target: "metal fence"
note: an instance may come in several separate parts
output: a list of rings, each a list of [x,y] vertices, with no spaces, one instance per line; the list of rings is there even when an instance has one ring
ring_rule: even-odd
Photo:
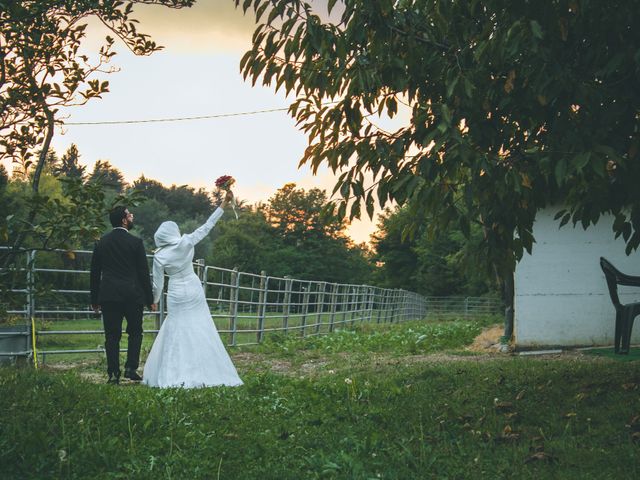
[[[385,323],[445,316],[465,316],[494,314],[500,311],[500,302],[493,298],[463,297],[427,297],[400,289],[386,289],[365,285],[344,284],[275,277],[210,266],[199,260],[194,263],[196,272],[201,280],[213,319],[224,341],[230,346],[257,344],[263,342],[267,336],[294,334],[302,336],[326,334],[338,328],[347,328],[363,322]],[[6,316],[16,324],[16,332],[0,325],[0,356],[32,355],[35,348],[43,359],[52,354],[78,354],[103,352],[101,319],[89,307],[89,287],[90,251],[77,250],[73,251],[28,251],[21,254],[20,263],[25,266],[0,272],[0,286],[4,291],[6,303]],[[145,312],[145,333],[157,333],[167,314],[164,294],[157,312]],[[3,342],[13,341],[13,347],[1,348]]]

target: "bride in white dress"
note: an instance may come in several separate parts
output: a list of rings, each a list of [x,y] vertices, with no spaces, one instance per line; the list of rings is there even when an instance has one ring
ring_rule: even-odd
[[[169,275],[167,298],[168,314],[159,331],[145,364],[142,383],[154,387],[175,387],[190,388],[221,385],[236,386],[243,384],[220,338],[211,316],[200,280],[193,269],[194,246],[206,236],[223,214],[225,205],[234,198],[229,191],[224,200],[204,224],[190,234],[181,235],[175,222],[163,222],[155,233],[154,238],[157,248],[153,262],[153,288],[154,302],[158,304],[164,285],[164,271]]]

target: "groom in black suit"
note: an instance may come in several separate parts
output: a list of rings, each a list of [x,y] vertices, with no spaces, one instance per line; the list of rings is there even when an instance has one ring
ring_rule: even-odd
[[[107,361],[108,383],[118,384],[121,375],[119,354],[123,317],[127,320],[128,347],[124,373],[125,378],[137,381],[142,379],[136,371],[138,367],[142,340],[143,305],[148,305],[154,312],[157,307],[153,303],[152,290],[145,250],[141,239],[128,233],[134,224],[133,215],[126,207],[120,206],[111,210],[109,216],[113,230],[103,236],[96,244],[92,256],[90,278],[91,304],[97,314],[101,309],[105,334],[105,346]]]

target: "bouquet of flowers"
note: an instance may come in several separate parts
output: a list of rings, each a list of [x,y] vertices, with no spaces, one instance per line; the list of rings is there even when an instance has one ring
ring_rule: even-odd
[[[231,188],[235,182],[235,180],[232,176],[228,175],[223,175],[218,178],[215,182],[215,186],[220,190],[225,190],[223,191],[228,192]]]
[[[226,192],[230,192],[231,188],[235,183],[235,179],[229,175],[224,175],[215,180],[215,186],[220,190]],[[236,206],[235,197],[233,197],[231,201],[231,205],[235,215],[236,219],[238,219],[238,215],[236,210]]]

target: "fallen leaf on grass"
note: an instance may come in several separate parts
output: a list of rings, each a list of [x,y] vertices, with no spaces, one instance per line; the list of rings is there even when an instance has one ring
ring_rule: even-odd
[[[509,434],[503,434],[497,437],[496,437],[495,441],[498,443],[509,443],[518,441],[520,438],[520,434],[518,433],[511,433]]]
[[[524,463],[530,463],[536,461],[542,461],[550,463],[557,461],[556,457],[545,452],[538,452],[525,459]]]
[[[494,406],[497,412],[505,412],[509,411],[513,409],[513,404],[510,402],[504,402],[494,401]]]
[[[512,442],[516,441],[520,439],[520,433],[516,432],[512,430],[511,426],[506,425],[501,435],[496,438],[496,442]]]
[[[626,427],[631,429],[635,432],[640,432],[640,415],[635,415],[630,419],[629,423],[625,425]]]
[[[635,383],[626,383],[621,385],[624,390],[633,390],[637,388],[637,384]]]
[[[530,452],[540,452],[544,453],[544,438],[539,436],[537,436],[530,439],[532,440],[532,444],[529,449]]]

